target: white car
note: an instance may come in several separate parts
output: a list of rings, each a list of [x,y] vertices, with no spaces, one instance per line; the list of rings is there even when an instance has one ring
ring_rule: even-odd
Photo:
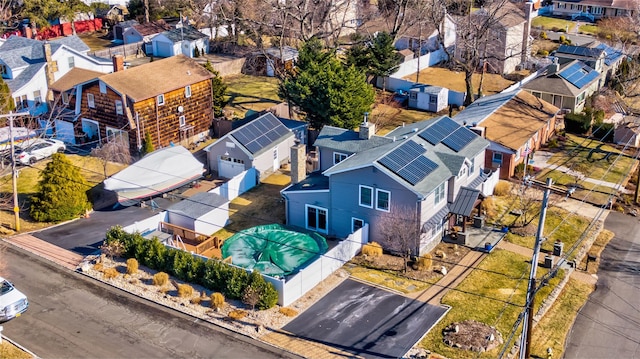
[[[12,285],[13,284],[0,276],[0,324],[19,316],[27,310],[28,306],[28,300],[26,296]]]
[[[33,164],[39,160],[50,157],[55,153],[63,153],[66,149],[65,144],[61,141],[53,139],[38,139],[27,146],[17,150],[15,155],[18,162],[24,164],[24,165]]]

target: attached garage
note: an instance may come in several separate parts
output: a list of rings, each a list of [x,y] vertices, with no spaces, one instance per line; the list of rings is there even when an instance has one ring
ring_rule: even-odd
[[[155,47],[155,51],[154,55],[160,57],[169,57],[173,56],[173,44],[159,41],[154,41]]]
[[[245,170],[244,162],[243,160],[222,155],[218,160],[218,171],[219,177],[228,178],[232,178],[241,173]]]

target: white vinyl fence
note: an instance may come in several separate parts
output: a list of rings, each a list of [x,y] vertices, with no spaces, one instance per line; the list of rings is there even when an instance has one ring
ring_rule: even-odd
[[[254,168],[250,168],[250,169],[242,172],[220,186],[215,188],[209,192],[217,194],[225,198],[230,201],[249,190],[257,185],[257,170]]]

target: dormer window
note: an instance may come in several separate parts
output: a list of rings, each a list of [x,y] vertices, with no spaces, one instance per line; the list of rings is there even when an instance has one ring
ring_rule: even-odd
[[[157,105],[160,106],[164,105],[165,103],[165,99],[164,94],[162,94],[157,96]]]

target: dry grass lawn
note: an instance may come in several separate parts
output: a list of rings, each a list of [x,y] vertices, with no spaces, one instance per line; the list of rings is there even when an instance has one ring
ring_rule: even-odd
[[[458,71],[452,71],[445,68],[435,67],[431,67],[420,71],[420,83],[444,87],[459,92],[466,92],[464,77],[464,72]],[[497,74],[485,74],[483,85],[483,94],[487,95],[500,92],[511,85],[513,81],[508,80]],[[481,75],[477,72],[472,78],[474,92],[477,92]],[[404,77],[404,79],[414,81],[416,76],[414,74]]]
[[[89,47],[91,51],[101,50],[107,48],[115,46],[111,41],[111,40],[106,37],[106,33],[98,31],[90,33],[89,32],[77,34],[80,39]]]
[[[5,340],[4,339],[0,345],[0,358],[5,359],[29,359],[33,358],[32,356]]]
[[[258,112],[269,108],[281,102],[277,94],[278,84],[278,80],[273,77],[242,75],[225,77],[224,81],[228,86],[227,91],[228,103],[224,110],[229,113],[228,117],[234,117],[243,118],[248,111],[254,111]]]

